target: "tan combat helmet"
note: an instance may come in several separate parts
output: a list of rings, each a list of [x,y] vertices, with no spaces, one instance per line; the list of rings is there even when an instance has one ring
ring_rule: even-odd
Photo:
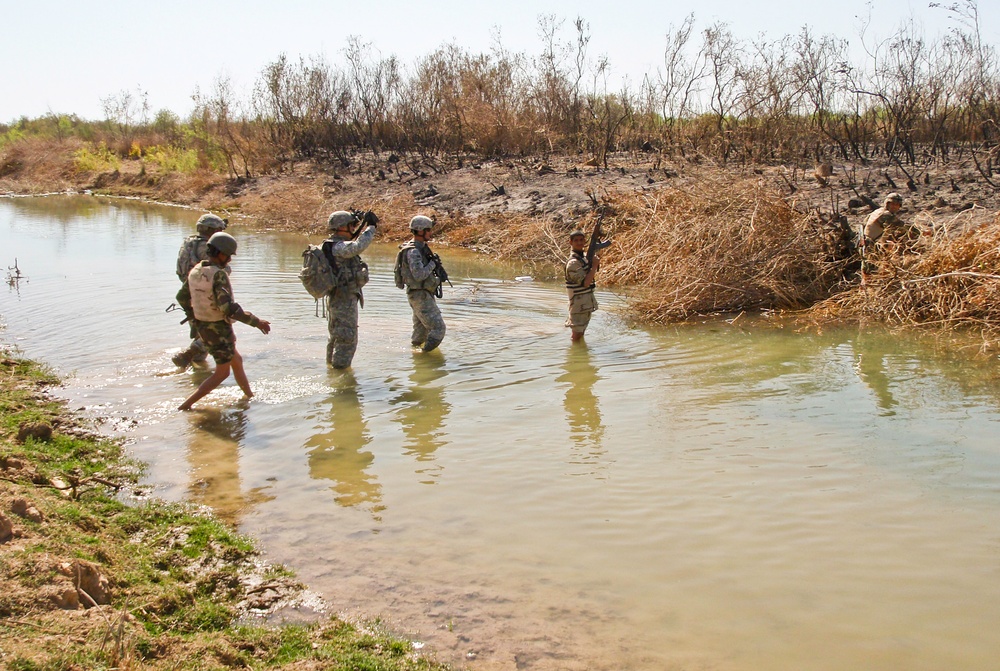
[[[429,217],[422,215],[417,215],[412,218],[409,225],[409,229],[414,232],[430,229],[434,226],[434,221]]]
[[[893,192],[888,194],[885,198],[883,203],[883,207],[887,207],[891,203],[896,203],[901,205],[903,202],[903,197],[899,193]]]
[[[214,214],[209,213],[201,216],[196,223],[196,228],[199,234],[206,235],[210,235],[213,233],[224,230],[227,226],[227,221]]]
[[[332,232],[341,228],[353,226],[358,220],[356,216],[350,212],[344,211],[335,211],[328,216],[328,230]]]
[[[571,239],[578,236],[582,237],[586,237],[586,233],[583,230],[579,229],[575,229],[569,234],[569,238]]]

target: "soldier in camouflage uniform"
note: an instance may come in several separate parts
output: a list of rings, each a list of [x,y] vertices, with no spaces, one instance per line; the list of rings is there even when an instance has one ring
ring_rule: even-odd
[[[270,323],[242,309],[234,300],[227,267],[237,248],[236,240],[227,233],[217,231],[207,242],[207,258],[191,270],[176,298],[216,362],[216,370],[179,406],[178,410],[188,410],[197,401],[221,384],[232,371],[239,387],[248,399],[253,395],[243,367],[242,357],[236,349],[236,338],[232,326],[232,321],[239,321],[259,329],[266,335],[270,330]]]
[[[400,281],[407,291],[407,296],[413,315],[413,328],[410,343],[426,352],[432,351],[439,346],[445,335],[446,327],[435,299],[441,296],[442,270],[439,257],[431,252],[427,244],[432,236],[433,220],[425,216],[419,215],[411,218],[410,225],[412,240],[402,245],[396,261],[396,271]]]
[[[327,298],[328,329],[329,335],[326,359],[330,366],[340,369],[350,367],[358,342],[358,307],[364,303],[362,289],[368,280],[368,268],[359,255],[370,245],[375,235],[378,218],[371,212],[364,213],[365,230],[352,241],[353,228],[359,221],[355,215],[346,211],[332,212],[328,219],[328,229],[333,235],[322,244],[322,250],[333,270],[336,285]]]
[[[569,235],[572,251],[565,268],[565,281],[569,300],[568,317],[565,325],[571,328],[571,341],[576,342],[582,340],[592,315],[598,308],[595,293],[595,277],[600,267],[600,257],[595,255],[592,262],[588,262],[585,255],[587,244],[586,234],[580,230],[575,230]]]
[[[185,282],[191,269],[196,265],[207,258],[207,243],[212,234],[224,230],[227,226],[227,222],[214,214],[203,214],[196,223],[197,234],[187,238],[179,249],[176,267],[176,273],[181,283]],[[204,343],[197,335],[192,324],[191,331],[192,341],[187,349],[172,356],[172,361],[177,367],[185,368],[193,362],[202,362],[208,357],[208,350]]]

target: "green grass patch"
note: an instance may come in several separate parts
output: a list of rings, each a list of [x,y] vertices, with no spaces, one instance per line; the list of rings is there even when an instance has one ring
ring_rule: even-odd
[[[62,671],[70,669],[119,670],[283,669],[304,663],[310,667],[390,671],[445,669],[413,654],[409,643],[378,632],[360,631],[336,618],[309,626],[274,627],[248,624],[242,606],[253,584],[282,583],[290,596],[299,588],[288,568],[277,566],[262,567],[253,543],[222,522],[192,507],[152,500],[129,506],[109,483],[134,484],[137,468],[123,458],[122,447],[108,440],[66,435],[63,429],[76,426],[71,415],[43,392],[57,380],[47,368],[18,357],[13,351],[0,349],[0,508],[8,518],[12,500],[26,501],[39,513],[35,521],[15,516],[17,540],[0,546],[0,668]],[[110,603],[87,618],[58,609],[52,599],[75,589],[70,567],[81,561],[92,564],[107,581]],[[17,441],[17,429],[26,421],[46,421],[53,426],[52,438]],[[76,497],[51,487],[52,477],[80,482]]]

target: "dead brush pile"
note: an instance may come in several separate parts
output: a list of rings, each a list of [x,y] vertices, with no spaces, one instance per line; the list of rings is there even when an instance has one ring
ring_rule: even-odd
[[[802,308],[824,298],[843,278],[845,261],[835,260],[836,230],[816,215],[801,213],[759,181],[705,174],[687,185],[638,194],[614,195],[606,199],[611,211],[605,219],[605,230],[612,232],[615,244],[606,251],[600,278],[606,283],[636,288],[630,305],[633,315],[643,322],[662,323],[685,320],[697,315],[753,310]]]
[[[813,307],[808,313],[815,319],[886,323],[893,326],[922,325],[945,327],[972,328],[982,333],[987,342],[1000,340],[1000,214],[991,221],[951,235],[945,229],[938,229],[933,237],[922,241],[925,246],[912,253],[890,249],[882,250],[875,260],[877,266],[863,285],[835,295]]]

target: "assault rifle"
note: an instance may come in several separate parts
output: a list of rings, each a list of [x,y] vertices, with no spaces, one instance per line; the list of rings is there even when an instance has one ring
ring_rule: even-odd
[[[350,213],[358,219],[359,223],[356,229],[352,232],[351,237],[352,240],[357,238],[364,229],[369,225],[377,226],[379,219],[375,213],[371,211],[363,211],[355,209],[352,209]]]
[[[585,255],[588,265],[592,263],[597,252],[611,245],[613,241],[607,240],[601,241],[602,233],[602,222],[605,214],[601,212],[594,227],[586,254]]]
[[[431,251],[429,247],[426,243],[418,243],[417,247],[420,251],[422,256],[428,261],[432,262],[434,266],[432,273],[440,280],[434,294],[436,298],[441,298],[443,294],[442,286],[445,281],[453,288],[453,286],[439,256]]]

